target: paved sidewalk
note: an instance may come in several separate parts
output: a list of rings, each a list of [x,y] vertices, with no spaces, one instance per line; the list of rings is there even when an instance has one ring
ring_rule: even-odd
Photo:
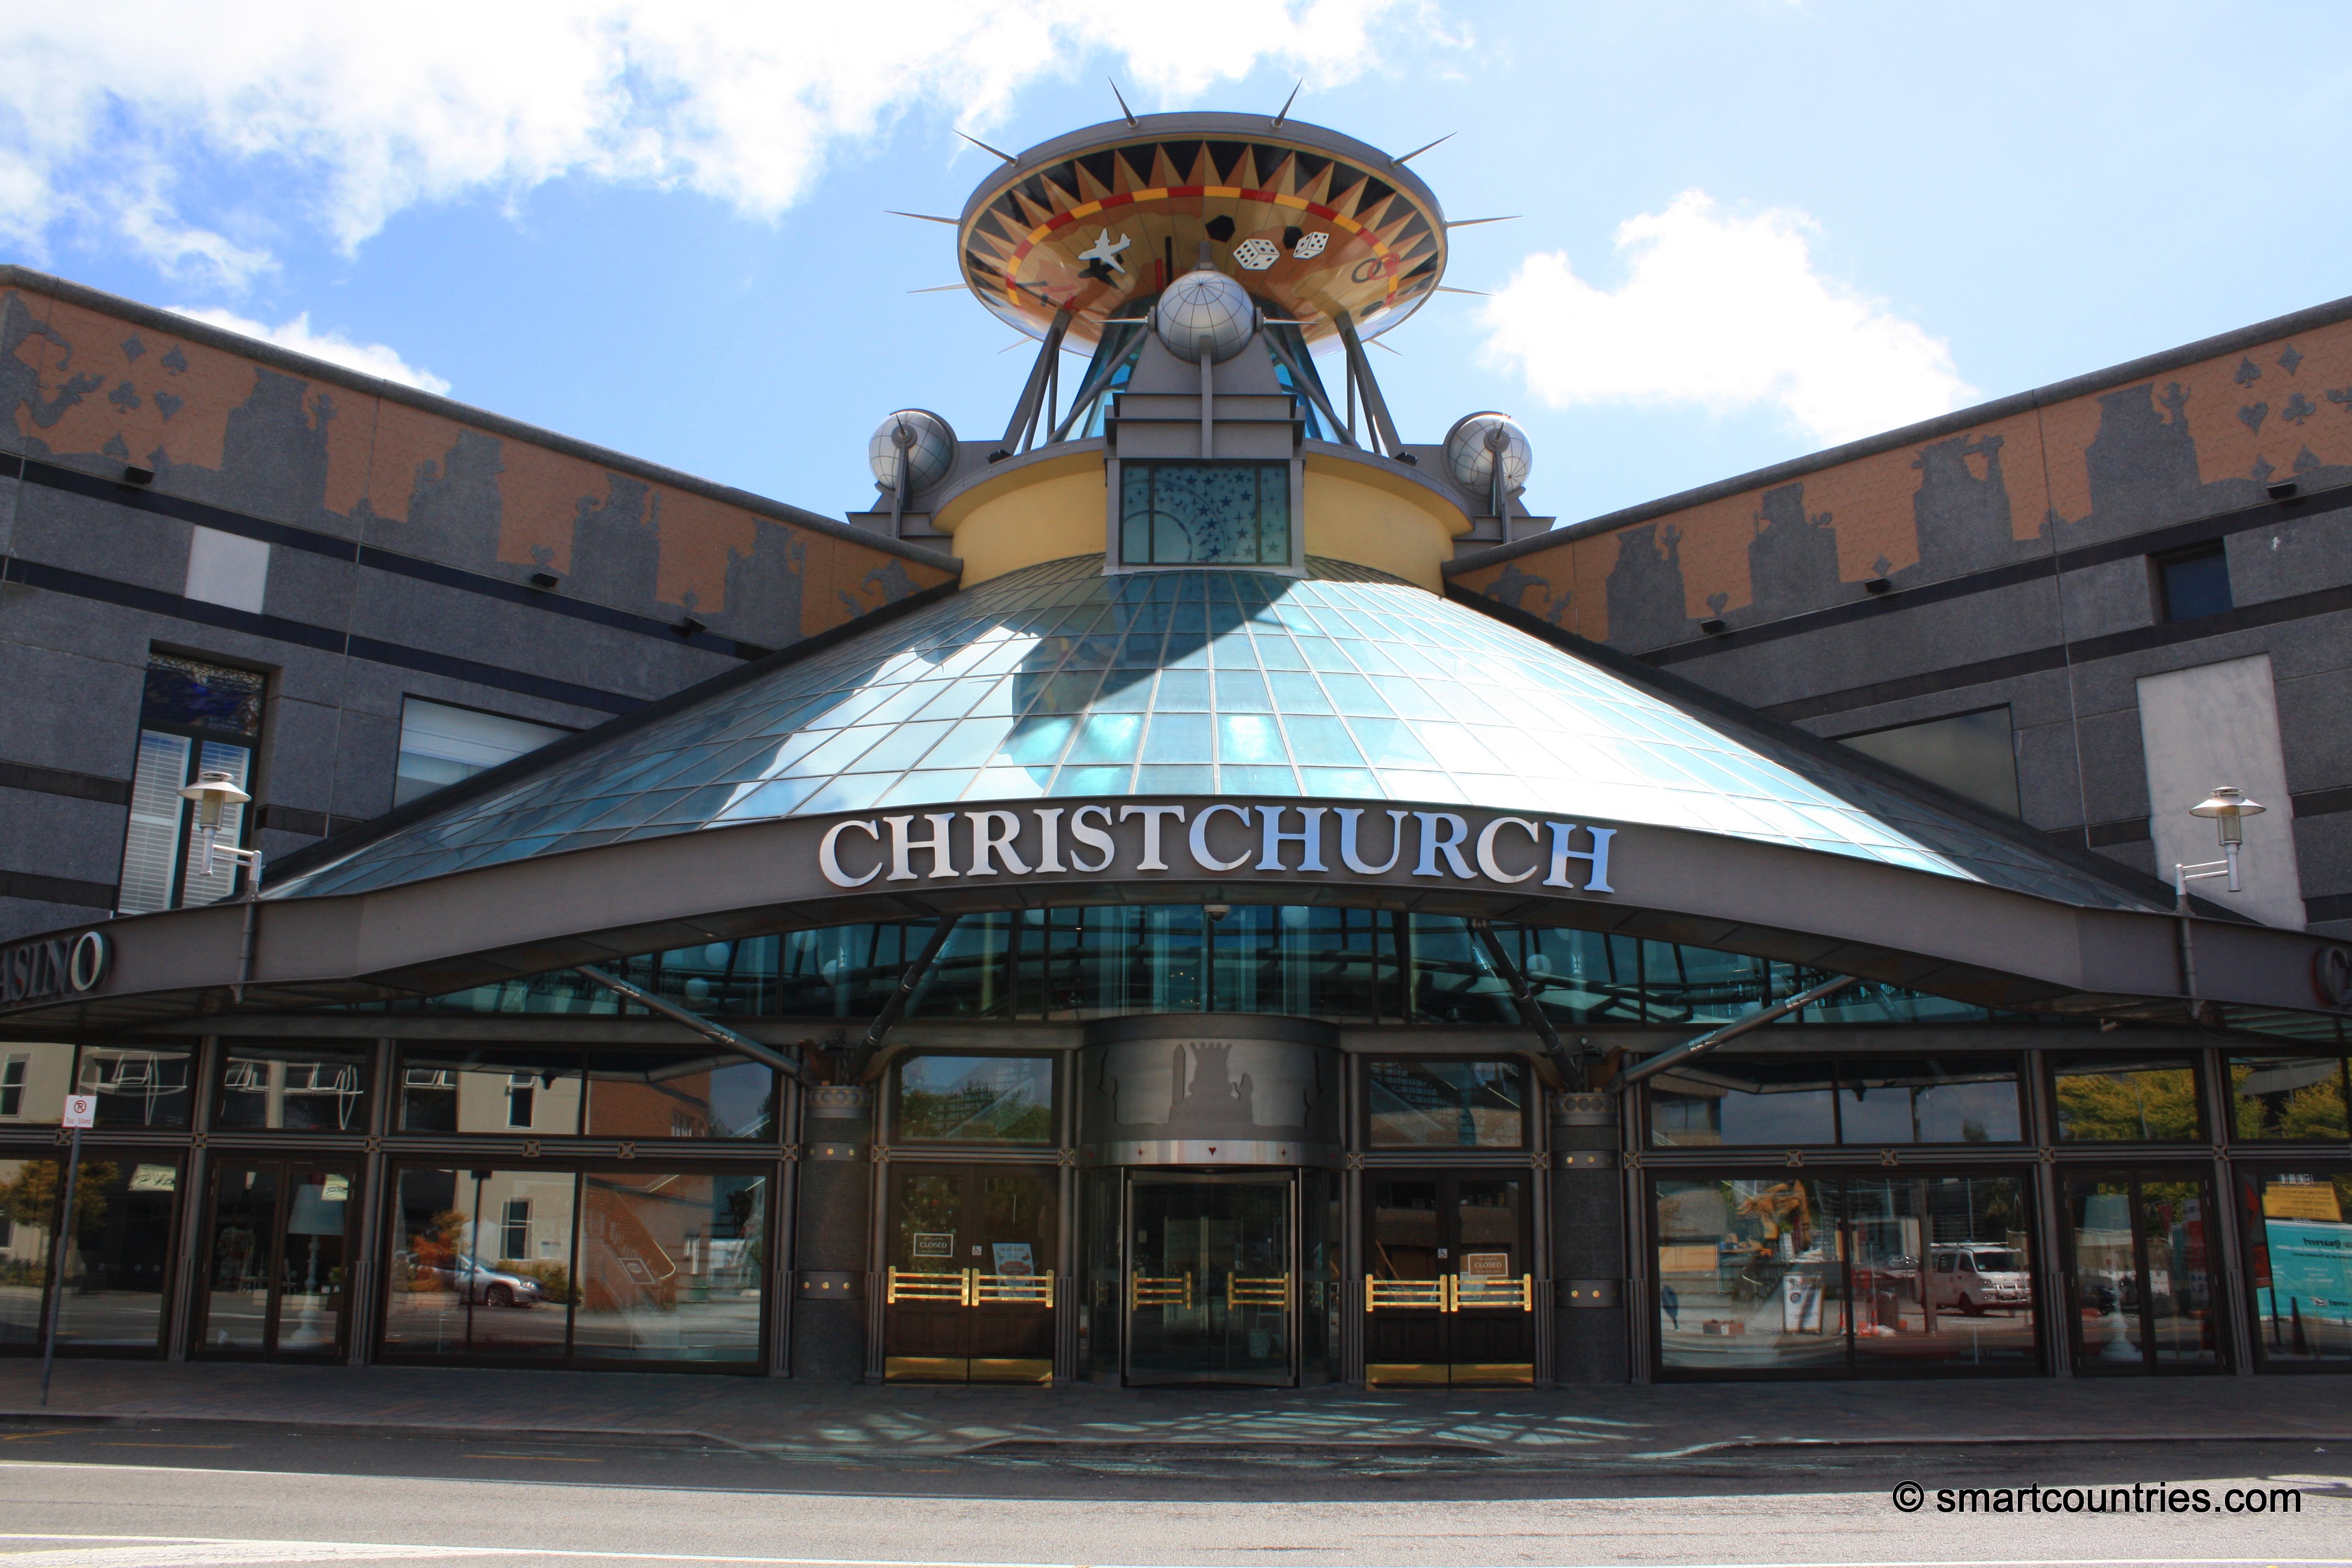
[[[1343,1387],[1286,1391],[861,1386],[732,1376],[400,1367],[365,1368],[60,1361],[47,1409],[37,1406],[38,1363],[0,1361],[0,1419],[233,1421],[360,1431],[540,1434],[666,1442],[701,1441],[791,1458],[928,1458],[986,1449],[1041,1452],[1060,1445],[1209,1446],[1225,1451],[1381,1448],[1497,1454],[1523,1461],[1641,1463],[1715,1451],[1787,1445],[2280,1440],[2352,1444],[2352,1383],[2336,1376],[2184,1377],[2105,1381],[2035,1379],[1581,1387],[1517,1391],[1388,1392]]]

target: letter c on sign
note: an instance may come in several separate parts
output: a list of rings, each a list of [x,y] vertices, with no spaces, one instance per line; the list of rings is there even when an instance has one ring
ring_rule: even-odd
[[[1210,822],[1221,813],[1229,813],[1239,818],[1246,829],[1250,823],[1250,812],[1244,807],[1226,803],[1219,803],[1205,807],[1196,814],[1190,826],[1190,847],[1192,858],[1203,869],[1218,872],[1231,871],[1241,868],[1252,858],[1252,851],[1246,847],[1241,856],[1231,860],[1218,860],[1210,854],[1206,841],[1206,830]]]
[[[2352,948],[2333,945],[2322,948],[2315,953],[2313,970],[2315,988],[2322,1002],[2336,1008],[2352,1005]]]
[[[819,853],[820,868],[826,879],[835,886],[844,888],[860,887],[873,880],[880,873],[881,864],[878,858],[875,868],[861,877],[852,878],[845,873],[838,861],[838,843],[841,834],[853,829],[864,832],[878,845],[880,835],[874,820],[839,822],[826,831],[821,842]]]
[[[1475,853],[1479,870],[1489,879],[1501,883],[1515,883],[1526,880],[1534,876],[1539,868],[1540,858],[1516,875],[1504,873],[1495,858],[1495,841],[1498,831],[1507,826],[1516,826],[1527,833],[1532,844],[1540,845],[1539,829],[1534,822],[1514,816],[1505,816],[1491,820],[1483,827],[1475,841]]]
[[[83,932],[74,942],[69,951],[67,977],[70,988],[76,992],[89,992],[100,984],[104,978],[110,961],[110,945],[105,934],[96,931]]]

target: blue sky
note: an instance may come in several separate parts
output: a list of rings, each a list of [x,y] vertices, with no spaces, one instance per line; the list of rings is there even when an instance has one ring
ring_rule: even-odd
[[[1296,114],[1398,151],[1455,133],[1415,164],[1454,216],[1526,216],[1458,232],[1448,283],[1495,297],[1446,296],[1393,331],[1375,363],[1408,439],[1434,440],[1460,413],[1496,406],[1519,416],[1536,445],[1530,506],[1574,521],[2352,292],[2352,216],[2343,163],[2352,138],[2352,11],[2332,3],[1930,5],[1772,0],[1656,0],[1645,5],[1216,1],[1122,16],[1067,0],[850,7],[614,0],[482,8],[429,0],[349,18],[314,5],[124,2],[110,7],[22,7],[1,22],[0,255],[147,302],[194,310],[436,385],[460,400],[827,513],[866,504],[865,438],[891,407],[929,405],[975,438],[1001,429],[1032,355],[966,295],[908,292],[955,279],[949,229],[886,216],[886,207],[952,214],[993,163],[953,132],[1017,149],[1113,114],[1107,75],[1141,109],[1274,110],[1303,75]]]

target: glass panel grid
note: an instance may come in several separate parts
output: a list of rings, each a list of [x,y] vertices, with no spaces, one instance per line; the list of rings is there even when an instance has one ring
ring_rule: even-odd
[[[682,712],[640,726],[497,794],[418,823],[277,889],[268,897],[354,891],[589,842],[573,835],[622,828],[636,838],[772,817],[896,805],[1171,789],[1446,803],[1685,827],[1899,864],[2100,907],[2131,907],[2129,897],[2088,876],[1880,788],[1828,761],[1696,715],[1463,607],[1370,570],[1316,559],[1306,580],[1226,571],[1104,576],[1098,555],[1017,571]],[[1294,765],[1307,758],[1349,771],[1346,777]]]

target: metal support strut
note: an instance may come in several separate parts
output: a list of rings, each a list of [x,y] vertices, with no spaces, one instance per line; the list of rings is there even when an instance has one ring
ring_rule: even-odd
[[[1384,400],[1372,374],[1362,343],[1349,313],[1340,310],[1334,318],[1343,341],[1349,362],[1357,383],[1358,392],[1376,448],[1393,458],[1403,447]]]
[[[1523,1022],[1541,1040],[1548,1055],[1580,1089],[1582,1053],[1570,1051],[1548,1018],[1543,1015],[1534,988],[1511,960],[1487,920],[1473,919],[1469,923],[1512,995]]]
[[[782,1072],[806,1086],[815,1083],[814,1076],[803,1062],[714,1021],[683,1009],[630,982],[591,965],[575,965],[575,973],[659,1015],[681,1024],[709,1040]]]
[[[1006,456],[1025,449],[1038,422],[1071,317],[1068,308],[1058,309],[1045,335],[1045,339],[1000,446]]]
[[[903,1015],[917,990],[929,972],[959,922],[961,916],[950,915],[941,917],[925,945],[903,973],[901,980],[854,1051],[844,1077],[852,1083],[864,1081],[887,1032]]]
[[[1621,1072],[1609,1087],[1621,1091],[1643,1080],[1685,1063],[1745,1033],[1775,1021],[1832,994],[1858,983],[1855,976],[1837,976],[1770,1007],[1767,1007],[1644,1060]]]

